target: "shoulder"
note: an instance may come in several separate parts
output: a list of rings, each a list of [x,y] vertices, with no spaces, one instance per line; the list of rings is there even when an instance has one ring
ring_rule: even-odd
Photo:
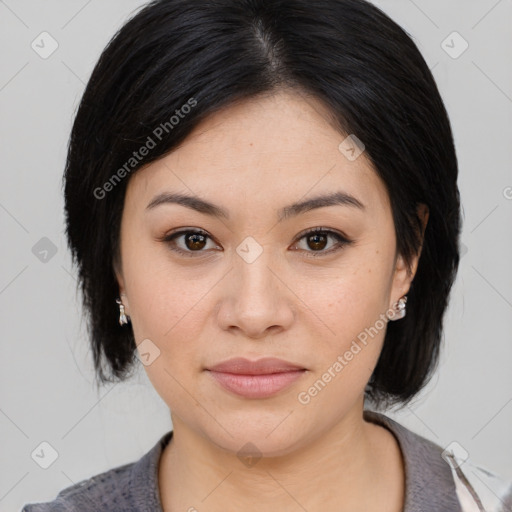
[[[81,512],[107,510],[111,512],[124,512],[141,510],[148,511],[159,511],[161,507],[158,488],[158,465],[162,451],[172,436],[172,431],[162,436],[156,444],[142,457],[138,461],[120,466],[96,475],[64,489],[63,489],[52,502],[26,504],[21,512]],[[138,508],[140,504],[144,508]]]
[[[131,463],[99,474],[68,487],[59,492],[58,496],[52,502],[27,504],[21,512],[44,512],[48,511],[57,512],[87,510],[102,510],[98,507],[124,505],[130,500],[129,489],[130,474],[135,463]]]
[[[406,491],[404,512],[422,511],[426,512],[442,510],[446,512],[478,512],[484,510],[488,512],[512,512],[512,483],[503,481],[498,476],[471,463],[466,454],[457,453],[457,445],[453,443],[445,449],[411,431],[385,415],[365,410],[364,415],[365,419],[381,425],[389,430],[395,435],[402,452],[406,477]]]

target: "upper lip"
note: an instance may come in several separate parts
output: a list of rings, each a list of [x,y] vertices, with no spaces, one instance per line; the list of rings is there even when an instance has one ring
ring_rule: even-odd
[[[305,370],[305,368],[290,362],[276,358],[267,357],[253,361],[243,358],[233,358],[207,368],[208,370],[212,371],[244,375],[263,375],[268,374],[288,372],[300,370]]]

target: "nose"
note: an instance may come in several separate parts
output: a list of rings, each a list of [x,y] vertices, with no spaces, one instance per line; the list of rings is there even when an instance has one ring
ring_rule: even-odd
[[[292,302],[293,294],[287,286],[280,274],[278,268],[264,252],[255,262],[248,263],[241,258],[235,257],[234,267],[229,274],[230,281],[218,310],[218,323],[224,330],[239,331],[248,338],[259,339],[288,329],[294,321],[294,310]]]

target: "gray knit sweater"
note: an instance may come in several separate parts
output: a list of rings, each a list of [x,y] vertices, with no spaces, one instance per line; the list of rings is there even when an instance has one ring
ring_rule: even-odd
[[[493,479],[494,475],[484,471],[478,476],[480,469],[465,462],[459,465],[454,458],[450,464],[450,459],[440,447],[410,431],[393,420],[381,414],[365,411],[364,415],[367,420],[382,425],[393,433],[397,439],[404,458],[405,474],[405,501],[404,512],[508,512],[512,512],[512,487],[497,479]],[[137,461],[109,470],[62,490],[53,502],[24,505],[22,512],[85,512],[91,511],[126,512],[163,512],[158,489],[158,467],[161,453],[172,437],[172,430],[161,437],[152,449]],[[470,481],[474,473],[492,492],[487,496],[480,496]]]

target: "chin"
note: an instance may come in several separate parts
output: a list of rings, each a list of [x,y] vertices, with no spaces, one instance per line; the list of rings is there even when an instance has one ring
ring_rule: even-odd
[[[202,435],[218,447],[230,453],[236,453],[243,457],[246,451],[249,456],[253,452],[253,457],[278,457],[287,455],[306,442],[306,434],[292,421],[293,413],[288,419],[282,420],[290,413],[270,414],[248,414],[244,413],[242,418],[240,411],[234,411],[230,418],[224,415],[216,416],[218,423],[213,421],[203,430]]]

